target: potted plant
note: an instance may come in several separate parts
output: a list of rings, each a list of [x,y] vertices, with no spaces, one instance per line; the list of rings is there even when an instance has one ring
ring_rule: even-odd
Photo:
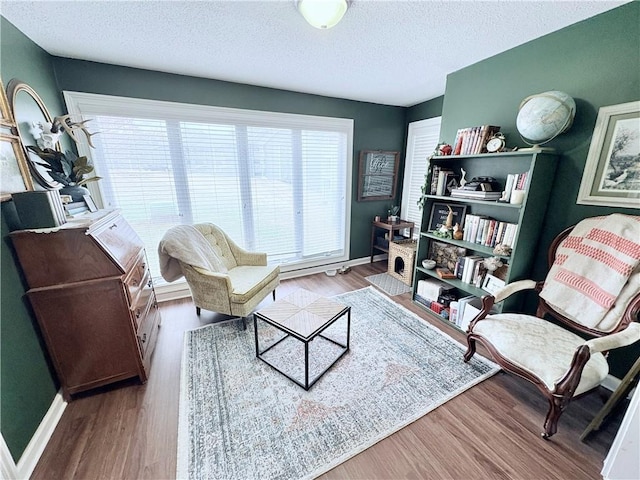
[[[100,180],[99,176],[85,177],[89,174],[94,171],[94,167],[85,156],[78,157],[74,152],[68,150],[64,152],[48,148],[42,149],[35,146],[27,146],[26,148],[36,154],[44,162],[40,164],[46,168],[50,176],[55,180],[64,186],[60,191],[61,194],[71,195],[73,201],[83,201],[83,195],[89,194],[89,191],[83,186],[90,182]]]
[[[400,207],[398,206],[392,206],[388,211],[388,221],[393,222],[397,221],[399,217],[398,216],[399,210],[400,212]]]

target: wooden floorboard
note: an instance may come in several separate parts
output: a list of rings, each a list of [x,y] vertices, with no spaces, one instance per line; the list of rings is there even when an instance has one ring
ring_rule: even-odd
[[[425,416],[323,475],[323,479],[598,479],[604,459],[621,421],[620,414],[611,419],[585,443],[579,441],[579,436],[603,404],[604,391],[573,401],[560,419],[558,433],[548,442],[539,437],[548,403],[532,384],[501,372],[451,400]],[[36,479],[168,479],[175,478],[181,357],[184,331],[227,318],[204,310],[199,318],[191,301],[181,300],[161,305],[162,322],[148,382],[144,385],[131,381],[76,396],[66,409],[32,476]],[[387,270],[385,262],[356,266],[348,273],[331,277],[321,274],[282,281],[276,293],[279,298],[301,287],[329,296],[369,286],[364,277]],[[460,342],[464,342],[464,334],[429,316],[411,301],[409,293],[392,298]],[[270,295],[262,304],[271,302]],[[487,353],[479,347],[478,354]]]

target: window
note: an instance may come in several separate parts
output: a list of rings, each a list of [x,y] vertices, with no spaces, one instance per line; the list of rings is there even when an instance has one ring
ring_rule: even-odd
[[[173,225],[212,222],[221,227],[240,245],[249,250],[267,252],[269,261],[280,263],[283,271],[348,260],[353,120],[201,106],[70,92],[64,92],[69,112],[90,120],[90,130],[99,134],[92,137],[96,149],[79,145],[82,154],[90,154],[101,180],[90,185],[105,208],[118,207],[145,242],[153,274],[160,277],[156,249],[163,234]]]
[[[401,218],[408,220],[420,225],[422,217],[422,212],[418,207],[417,203],[422,194],[421,189],[424,183],[428,165],[427,159],[434,151],[439,142],[441,117],[437,117],[410,123],[408,128],[407,149],[405,164],[403,190],[401,208]],[[413,229],[417,236],[418,229]]]

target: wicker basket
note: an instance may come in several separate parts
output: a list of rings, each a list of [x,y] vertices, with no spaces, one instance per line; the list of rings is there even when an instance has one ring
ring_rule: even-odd
[[[387,273],[395,278],[408,285],[412,284],[413,275],[417,243],[415,240],[408,239],[404,240],[390,242],[388,258],[388,269]]]

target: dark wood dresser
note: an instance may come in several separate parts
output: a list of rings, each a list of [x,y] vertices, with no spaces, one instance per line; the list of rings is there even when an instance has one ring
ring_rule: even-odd
[[[103,210],[80,218],[56,228],[14,231],[10,235],[29,288],[27,294],[36,316],[61,385],[64,398],[69,402],[73,394],[128,378],[137,377],[144,383],[148,378],[150,362],[160,323],[160,315],[142,241],[118,211]]]

